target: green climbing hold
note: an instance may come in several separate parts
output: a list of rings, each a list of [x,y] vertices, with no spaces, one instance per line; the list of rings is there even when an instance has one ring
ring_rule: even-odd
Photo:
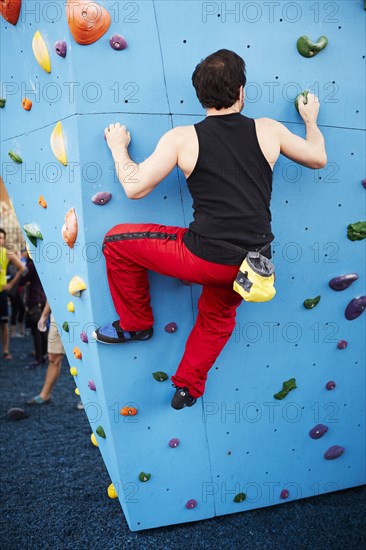
[[[312,309],[313,308],[319,303],[321,296],[319,295],[314,298],[310,299],[306,299],[303,303],[304,307],[308,309]]]
[[[142,482],[146,482],[150,480],[151,476],[151,474],[142,472],[139,475],[139,480]]]
[[[233,498],[234,502],[238,503],[243,502],[246,498],[246,494],[244,493],[239,493]]]
[[[0,108],[4,108],[6,103],[6,99],[0,98]]]
[[[151,374],[156,381],[161,382],[165,381],[168,379],[168,375],[164,372],[162,371],[158,371]]]
[[[23,161],[21,157],[13,151],[9,151],[8,156],[15,162],[21,164]]]
[[[283,387],[281,391],[275,394],[274,393],[274,398],[278,400],[281,400],[285,398],[290,391],[296,388],[297,388],[295,378],[292,378],[287,381],[283,382]]]
[[[327,44],[328,44],[328,40],[325,36],[321,36],[316,43],[312,42],[308,36],[304,35],[298,39],[297,44],[297,48],[299,53],[304,57],[308,58],[313,57],[321,51],[326,48]]]
[[[310,92],[309,90],[306,90],[302,92],[295,98],[294,104],[297,111],[300,115],[299,110],[299,100],[302,95],[304,98],[304,104],[307,104],[308,100],[307,99]]]
[[[102,426],[101,425],[97,427],[96,432],[100,437],[105,438],[106,438],[106,435],[104,430]]]
[[[69,331],[69,326],[68,322],[65,321],[62,326],[63,330],[68,333]]]
[[[33,223],[29,223],[31,224],[26,224],[23,226],[24,232],[25,230],[26,235],[35,248],[37,245],[37,239],[43,240],[43,237],[38,226],[39,225],[37,225]]]
[[[347,228],[347,236],[351,241],[360,240],[366,238],[366,221],[361,221],[351,224],[349,224]]]

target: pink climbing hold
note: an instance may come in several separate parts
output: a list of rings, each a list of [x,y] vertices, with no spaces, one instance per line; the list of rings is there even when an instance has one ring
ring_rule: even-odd
[[[88,386],[92,391],[96,391],[96,386],[93,380],[89,380],[88,385]]]
[[[177,330],[177,324],[174,322],[169,322],[165,327],[165,331],[169,333],[175,333]]]
[[[345,451],[344,447],[338,446],[339,445],[335,445],[331,447],[325,452],[324,457],[327,460],[333,460],[339,458]]]
[[[289,495],[289,491],[287,489],[283,489],[280,494],[280,498],[283,499],[287,499]]]
[[[110,40],[110,45],[113,49],[118,50],[123,50],[127,48],[127,42],[124,37],[118,34],[116,34],[112,36]]]
[[[57,41],[54,46],[55,48],[56,53],[61,57],[65,58],[67,53],[67,45],[65,41]]]
[[[345,349],[347,347],[348,343],[348,342],[344,340],[340,340],[339,342],[338,340],[337,347],[339,349]]]
[[[363,179],[362,181],[362,185],[366,190],[366,179]]]
[[[88,343],[88,337],[86,331],[82,331],[80,334],[80,339],[81,337],[82,342],[87,343]]]
[[[328,390],[332,390],[336,387],[336,383],[333,381],[328,381],[326,385],[326,389]]]
[[[180,443],[180,440],[177,438],[172,438],[169,442],[169,446],[172,448],[176,448]]]
[[[186,503],[185,507],[188,509],[192,509],[196,507],[197,505],[197,501],[195,499],[191,499]]]

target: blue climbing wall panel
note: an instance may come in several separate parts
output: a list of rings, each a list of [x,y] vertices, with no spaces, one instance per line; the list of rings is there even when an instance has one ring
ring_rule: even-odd
[[[70,35],[63,1],[43,2],[23,0],[19,22],[15,27],[1,20],[1,96],[8,100],[1,112],[2,175],[21,225],[33,222],[40,226],[44,239],[30,249],[59,326],[68,321],[71,332],[61,332],[70,364],[77,369],[76,383],[93,431],[102,425],[107,438],[95,436],[131,530],[137,530],[195,520],[279,504],[281,491],[287,488],[290,501],[365,483],[365,314],[352,322],[345,319],[344,310],[351,299],[365,294],[365,242],[347,239],[347,224],[365,219],[364,159],[365,145],[365,106],[363,101],[365,69],[365,14],[362,0],[343,2],[196,2],[156,1],[100,2],[110,13],[113,21],[107,34],[90,46],[79,46]],[[169,407],[172,391],[169,382],[156,382],[151,373],[161,370],[173,375],[195,318],[200,286],[185,287],[180,281],[151,273],[152,303],[155,315],[155,338],[124,349],[82,342],[79,334],[116,318],[107,283],[101,245],[105,233],[118,222],[150,222],[187,226],[192,218],[191,200],[183,176],[177,169],[150,195],[141,201],[128,201],[114,174],[111,157],[102,135],[109,122],[123,121],[132,133],[131,156],[139,162],[151,153],[161,135],[173,126],[193,124],[205,116],[189,80],[196,64],[205,56],[223,47],[237,51],[247,62],[246,116],[279,119],[298,135],[304,136],[304,127],[293,106],[293,99],[302,89],[311,88],[321,99],[319,122],[326,140],[329,164],[320,171],[306,169],[281,156],[275,168],[272,206],[277,296],[267,304],[244,304],[239,308],[235,332],[211,371],[205,395],[194,407],[178,412]],[[324,33],[329,39],[328,47],[312,60],[301,57],[296,50],[296,39],[305,33],[315,40]],[[38,66],[31,49],[33,34],[39,29],[51,54],[52,71],[49,75]],[[65,213],[75,207],[79,228],[75,249],[70,250],[60,237]],[[69,165],[61,165],[52,154],[50,136],[58,120],[62,122]],[[329,289],[329,279],[354,271],[360,278],[342,293]],[[87,288],[79,298],[70,296],[67,285],[75,274],[83,278]],[[124,35],[129,47],[120,53],[111,49],[108,40],[115,32]],[[273,397],[290,377],[296,379],[297,388],[280,401]],[[346,451],[335,461],[324,460],[324,452],[333,445],[341,445]],[[103,206],[92,204],[91,197],[102,190],[112,193],[112,200]],[[321,440],[310,439],[308,431],[321,422],[329,428]],[[55,54],[53,45],[56,40],[66,40],[69,49],[65,60]],[[138,415],[124,418],[118,411],[125,405],[137,407]],[[304,309],[303,300],[322,295],[316,309]],[[25,95],[34,101],[32,110],[25,113],[20,104]],[[7,157],[10,149],[21,155],[24,164],[16,164]],[[163,329],[172,320],[178,324],[178,332],[169,334]],[[148,483],[139,482],[140,471],[152,474]],[[342,351],[336,347],[339,340],[347,340],[349,346]],[[72,355],[75,345],[83,352],[81,361]],[[47,200],[47,210],[38,205],[39,194]],[[185,508],[190,498],[198,502],[194,509]],[[239,492],[247,495],[241,503],[233,500]],[[181,443],[173,449],[168,442],[177,437]],[[72,299],[76,312],[68,312],[66,305]],[[337,383],[332,391],[325,389],[328,381]],[[96,392],[88,388],[88,380],[95,382]]]

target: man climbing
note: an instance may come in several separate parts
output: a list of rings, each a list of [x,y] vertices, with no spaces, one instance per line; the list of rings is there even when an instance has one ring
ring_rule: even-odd
[[[206,110],[206,118],[196,125],[173,128],[161,138],[154,152],[143,163],[135,164],[127,152],[131,137],[125,126],[117,123],[105,128],[105,136],[113,157],[118,177],[129,199],[143,199],[177,166],[183,171],[193,200],[194,220],[188,229],[154,224],[123,224],[113,227],[106,235],[103,246],[111,294],[119,320],[95,330],[94,336],[100,343],[119,344],[148,340],[153,334],[153,315],[150,305],[148,269],[168,276],[203,285],[196,322],[188,338],[184,354],[172,381],[176,390],[171,403],[174,409],[192,406],[203,393],[208,372],[228,340],[235,326],[236,309],[243,299],[233,289],[233,282],[247,251],[263,251],[263,255],[271,258],[270,244],[272,240],[270,203],[272,187],[272,171],[280,153],[300,164],[315,169],[324,167],[327,161],[323,136],[317,126],[319,100],[310,93],[306,106],[300,98],[299,110],[306,127],[306,140],[298,137],[277,121],[267,118],[251,119],[240,114],[244,107],[246,78],[244,60],[232,51],[220,50],[202,61],[195,69],[192,80],[199,101]]]

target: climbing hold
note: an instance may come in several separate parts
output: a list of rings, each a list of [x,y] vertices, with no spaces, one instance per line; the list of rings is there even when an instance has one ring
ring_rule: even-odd
[[[22,419],[29,418],[29,415],[21,408],[15,407],[8,409],[7,414],[7,416],[6,414],[8,420],[17,421]]]
[[[315,56],[321,51],[326,48],[328,43],[328,39],[324,36],[319,37],[316,43],[312,42],[308,36],[304,35],[298,39],[297,44],[297,48],[299,53],[304,57],[310,58]]]
[[[93,445],[97,447],[99,446],[94,433],[92,433],[90,438]]]
[[[78,276],[74,276],[71,280],[69,284],[69,293],[74,296],[79,297],[80,297],[82,291],[86,290],[86,286],[84,281]]]
[[[197,505],[197,501],[195,499],[191,499],[186,503],[185,507],[188,509],[192,509],[196,507]]]
[[[67,305],[67,310],[70,312],[74,312],[75,310],[74,304],[71,300]]]
[[[80,396],[80,392],[78,388],[76,387],[74,391],[74,393],[78,396]]]
[[[353,320],[360,316],[362,314],[366,307],[366,296],[362,296],[358,298],[355,298],[352,300],[350,302],[347,306],[345,312],[345,316],[347,320]]]
[[[77,238],[78,230],[78,225],[76,213],[74,208],[70,208],[65,216],[64,224],[61,231],[62,237],[65,243],[72,249],[74,245]]]
[[[110,45],[113,49],[118,50],[123,50],[127,48],[127,43],[124,37],[118,34],[114,34],[110,39]]]
[[[76,359],[82,359],[82,354],[79,348],[78,347],[74,347],[73,352],[74,355]]]
[[[78,372],[76,368],[75,367],[71,367],[70,370],[70,374],[73,376],[77,376],[78,374]]]
[[[67,0],[66,13],[71,34],[77,43],[83,45],[88,45],[93,43],[100,39],[105,34],[109,28],[111,23],[111,18],[109,12],[102,6],[96,2],[91,2],[88,0]]]
[[[22,0],[0,0],[0,13],[4,19],[13,25],[16,25],[18,21],[20,13]]]
[[[6,99],[0,98],[0,108],[4,108],[6,104]]]
[[[172,438],[169,442],[169,446],[172,448],[176,448],[180,443],[180,440],[177,438]]]
[[[311,309],[315,307],[319,302],[321,297],[320,298],[320,295],[312,299],[306,299],[303,303],[304,307],[308,309]]]
[[[337,445],[335,445],[331,447],[325,452],[324,457],[327,460],[333,460],[341,456],[345,451],[346,450],[342,447]]]
[[[165,331],[169,333],[175,333],[177,330],[177,324],[174,322],[169,322],[165,327]]]
[[[139,475],[139,480],[142,482],[146,482],[151,479],[151,474],[142,472]]]
[[[333,381],[328,381],[326,385],[326,389],[330,391],[334,389],[336,387],[336,383]]]
[[[62,326],[63,330],[68,333],[69,331],[69,326],[68,322],[65,321]]]
[[[322,424],[318,424],[310,430],[309,434],[312,439],[319,439],[328,431],[328,427],[327,426]]]
[[[31,224],[26,224],[23,226],[24,232],[25,230],[26,235],[32,244],[36,247],[37,245],[37,239],[43,240],[43,237],[40,231],[40,229],[38,225],[34,223],[29,223]]]
[[[337,346],[338,349],[345,349],[347,346],[348,345],[347,341],[343,340],[339,340],[341,341],[338,341]]]
[[[366,190],[366,179],[363,179],[361,183],[362,183],[362,185]],[[6,101],[4,100],[0,100],[0,108],[1,106],[1,101]]]
[[[120,414],[123,416],[135,416],[138,412],[137,408],[126,406],[120,410]]]
[[[50,141],[52,150],[57,160],[67,167],[67,160],[66,151],[63,133],[62,124],[61,122],[58,122],[55,127],[51,135]]]
[[[366,221],[361,221],[350,224],[349,224],[347,228],[347,236],[351,241],[360,240],[366,238]]]
[[[20,164],[21,163],[23,162],[22,158],[17,154],[14,151],[10,150],[8,154],[11,159],[15,162]]]
[[[106,435],[104,430],[102,426],[100,425],[99,425],[96,430],[97,435],[98,435],[103,438],[106,438]]]
[[[280,494],[280,498],[283,499],[287,499],[289,495],[289,491],[287,489],[283,489]]]
[[[275,394],[274,393],[274,398],[278,400],[281,400],[285,398],[290,391],[296,388],[297,388],[295,378],[292,378],[287,381],[283,382],[283,387],[281,391]]]
[[[54,47],[57,54],[58,55],[61,57],[65,58],[67,53],[67,45],[65,41],[57,41],[56,43],[55,41]]]
[[[159,382],[165,381],[168,379],[168,375],[165,372],[161,371],[156,371],[158,372],[154,372],[152,375],[155,380]]]
[[[89,380],[88,385],[88,387],[91,389],[89,390],[96,391],[96,386],[94,381],[93,380]]]
[[[32,101],[30,99],[26,98],[25,97],[22,101],[22,106],[24,110],[29,111],[31,110],[32,106]]]
[[[244,493],[239,493],[233,498],[234,502],[238,503],[243,502],[246,498],[246,494]]]
[[[333,290],[340,291],[347,289],[351,284],[359,278],[357,274],[355,273],[351,273],[349,274],[343,275],[336,277],[332,278],[329,282],[329,285]]]
[[[41,194],[38,200],[38,204],[45,209],[47,208],[47,203],[42,195]]]
[[[51,65],[50,58],[47,46],[40,32],[37,30],[33,38],[32,44],[32,48],[36,59],[38,63],[47,73],[51,73]]]
[[[92,202],[97,205],[104,205],[109,202],[112,196],[112,194],[108,192],[99,192],[92,197]]]
[[[82,331],[80,334],[80,339],[81,337],[82,342],[87,343],[88,343],[88,337],[86,331]]]
[[[114,499],[118,498],[118,496],[115,488],[113,483],[111,483],[108,487],[107,491],[109,498]]]
[[[297,96],[295,99],[294,104],[297,111],[300,115],[299,106],[299,100],[301,96],[304,98],[303,104],[304,102],[305,106],[308,102],[307,97],[308,99],[309,90],[306,90],[297,95]]]

